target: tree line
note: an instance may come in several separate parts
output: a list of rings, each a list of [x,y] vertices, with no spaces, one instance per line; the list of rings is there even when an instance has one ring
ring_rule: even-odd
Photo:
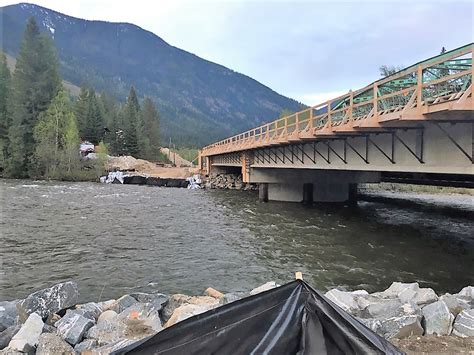
[[[110,153],[116,155],[129,155],[150,160],[164,159],[159,150],[159,115],[152,100],[146,97],[141,104],[132,86],[125,103],[120,103],[105,93],[97,94],[93,88],[83,85],[76,99],[64,90],[59,72],[59,64],[52,41],[49,37],[41,34],[35,19],[31,18],[27,23],[14,71],[10,73],[5,55],[0,52],[0,167],[6,177],[21,178],[40,177],[76,180],[75,179],[90,178],[94,172],[99,173],[102,167],[91,167],[91,161],[83,162],[79,153],[80,141],[87,141],[99,146],[102,153]],[[99,159],[95,164],[104,162]]]

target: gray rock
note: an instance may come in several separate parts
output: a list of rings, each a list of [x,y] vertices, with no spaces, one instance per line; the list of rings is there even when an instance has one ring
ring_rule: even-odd
[[[80,354],[83,352],[90,351],[94,349],[98,346],[98,344],[97,340],[93,339],[86,339],[84,340],[76,345],[75,345],[74,349],[76,353]]]
[[[77,283],[73,281],[67,282],[55,285],[49,288],[38,291],[31,294],[25,299],[17,304],[18,314],[19,312],[20,321],[24,321],[31,313],[36,313],[42,317],[40,318],[47,318],[48,316],[61,310],[72,306],[77,303],[79,295]]]
[[[137,300],[129,295],[124,295],[115,301],[109,308],[111,310],[116,311],[114,312],[120,313],[127,308],[136,303],[137,303]]]
[[[75,355],[74,349],[65,341],[55,334],[48,333],[44,333],[40,335],[36,353],[36,355],[52,355],[56,354],[67,355]]]
[[[280,285],[273,281],[270,281],[250,291],[250,295],[255,295],[262,292],[275,288],[280,286]]]
[[[433,334],[442,335],[449,335],[452,330],[452,325],[454,317],[448,308],[444,301],[437,301],[426,306],[422,309],[423,319],[422,323],[425,330],[425,334],[429,335]]]
[[[368,328],[372,330],[374,332],[378,334],[381,326],[381,321],[378,319],[368,318],[368,319],[356,317],[356,319]]]
[[[65,315],[65,316],[55,323],[59,336],[72,345],[79,343],[82,339],[87,330],[91,328],[95,324],[92,320],[83,316],[75,311],[68,310]]]
[[[362,318],[388,318],[397,316],[401,314],[401,313],[405,313],[402,303],[397,299],[386,299],[369,304],[362,312]]]
[[[409,283],[393,282],[389,288],[382,292],[374,294],[380,297],[385,298],[398,298],[400,294],[402,297],[407,298],[408,296],[406,295],[411,295],[418,291],[419,289],[419,284],[417,283]]]
[[[2,301],[4,302],[0,302],[0,332],[1,332],[10,327],[17,324],[18,320],[17,301]]]
[[[408,337],[414,335],[419,336],[423,335],[424,330],[420,323],[420,317],[417,315],[405,315],[397,317],[392,317],[381,321],[381,325],[379,329],[378,328],[378,333],[387,339],[398,338],[403,338]]]
[[[170,297],[166,295],[161,293],[133,293],[129,295],[139,301],[137,302],[144,303],[159,303],[163,305],[167,303]]]
[[[340,307],[345,311],[351,313],[355,313],[360,310],[357,300],[357,295],[350,292],[341,291],[337,289],[333,289],[325,293],[325,297],[327,298]]]
[[[469,302],[461,297],[456,296],[458,295],[445,294],[439,298],[440,301],[444,301],[446,304],[451,313],[455,316],[456,316],[461,312],[466,309],[470,309],[470,305]]]
[[[417,291],[417,292],[415,296],[412,301],[414,302],[418,305],[422,307],[425,305],[438,301],[438,297],[433,289],[429,288],[422,288]]]
[[[234,302],[243,298],[249,295],[248,293],[244,292],[234,292],[232,293],[226,293],[222,299],[220,299],[220,304],[226,304]]]
[[[32,313],[27,319],[20,329],[12,338],[8,346],[12,350],[16,350],[22,352],[33,352],[38,342],[43,329],[44,324],[41,317],[37,313]]]
[[[14,335],[20,330],[21,326],[22,325],[16,324],[18,325],[13,325],[4,330],[0,333],[0,350],[6,348]]]
[[[458,294],[460,296],[465,297],[471,300],[473,300],[474,298],[474,287],[472,286],[466,286],[468,287],[464,287]]]
[[[118,314],[114,311],[112,310],[108,310],[104,312],[98,317],[97,323],[103,322],[103,321],[107,320],[111,320],[116,317],[117,317]]]
[[[56,333],[57,329],[55,327],[48,324],[44,323],[43,329],[43,333]]]
[[[6,348],[2,350],[0,350],[0,355],[24,355],[25,353],[17,351],[18,350],[8,349],[10,348]]]
[[[150,304],[136,303],[125,310],[117,316],[118,320],[119,321],[127,325],[128,327],[141,328],[149,335],[151,333],[160,331],[163,329],[158,311],[154,310],[154,306]],[[152,330],[152,332],[146,330],[148,328]]]
[[[102,346],[93,350],[93,354],[110,354],[110,353],[118,351],[123,348],[137,341],[139,339],[120,339],[110,343]]]
[[[95,322],[103,311],[103,310],[100,304],[98,303],[92,302],[88,302],[90,303],[83,304],[76,306],[76,311],[77,311],[84,316],[84,317],[89,318]]]
[[[459,313],[455,319],[453,327],[453,334],[460,337],[474,337],[474,308],[469,310],[464,310],[460,313]]]
[[[186,295],[180,294],[172,294],[168,302],[162,310],[161,313],[161,317],[165,323],[169,318],[170,318],[176,308],[177,308],[184,304],[188,303],[191,299],[191,297]]]
[[[98,342],[98,346],[101,346],[115,342],[125,337],[126,333],[127,326],[121,322],[117,321],[117,318],[112,320],[105,320],[100,322],[96,325],[90,328],[85,337],[88,339],[94,339]]]

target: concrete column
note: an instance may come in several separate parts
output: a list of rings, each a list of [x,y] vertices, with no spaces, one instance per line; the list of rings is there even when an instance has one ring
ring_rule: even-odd
[[[304,201],[303,200],[303,184],[296,182],[294,183],[274,183],[268,184],[268,199],[271,201],[300,202]]]
[[[268,202],[268,184],[266,183],[260,183],[259,186],[259,201],[264,202]]]
[[[358,184],[356,183],[350,183],[349,186],[349,193],[348,200],[351,205],[356,205],[358,197],[357,198],[358,192]]]
[[[303,184],[303,203],[306,204],[312,204],[313,202],[313,184],[311,183],[307,183]]]

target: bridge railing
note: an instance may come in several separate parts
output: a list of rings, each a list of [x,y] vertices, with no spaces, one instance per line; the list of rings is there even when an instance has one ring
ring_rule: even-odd
[[[344,133],[355,132],[365,127],[380,127],[381,123],[406,117],[413,119],[425,119],[424,113],[432,112],[433,107],[439,106],[439,109],[446,109],[441,105],[455,101],[459,104],[459,109],[463,109],[463,105],[472,94],[473,60],[474,44],[467,45],[416,64],[355,91],[350,92],[316,106],[311,107],[207,146],[200,153],[204,156],[281,144],[307,139],[312,139]]]

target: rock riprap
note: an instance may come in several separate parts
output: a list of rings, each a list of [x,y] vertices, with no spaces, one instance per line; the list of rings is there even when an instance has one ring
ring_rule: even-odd
[[[79,295],[77,283],[73,281],[68,281],[70,282],[61,283],[45,289],[35,292],[31,294],[23,300],[17,303],[17,307],[20,319],[20,321],[26,320],[30,314],[34,313],[38,314],[42,318],[46,318],[52,314],[77,304]]]
[[[245,297],[253,296],[279,286],[276,282],[271,281],[248,291],[235,291],[226,293],[214,288],[206,288],[202,295],[194,296],[176,294],[169,296],[159,292],[147,293],[137,292],[110,300],[77,304],[78,294],[77,285],[73,282],[66,282],[34,293],[21,300],[0,302],[0,354],[22,354],[27,353],[48,354],[107,354],[137,341],[153,335],[183,320]],[[431,288],[420,288],[418,283],[408,283],[394,282],[390,287],[381,292],[370,293],[364,290],[349,291],[340,289],[333,289],[326,292],[325,296],[332,302],[354,316],[363,324],[386,339],[406,338],[411,336],[420,337],[424,335],[450,335],[462,338],[474,337],[474,288],[469,286],[454,294],[437,295]]]

